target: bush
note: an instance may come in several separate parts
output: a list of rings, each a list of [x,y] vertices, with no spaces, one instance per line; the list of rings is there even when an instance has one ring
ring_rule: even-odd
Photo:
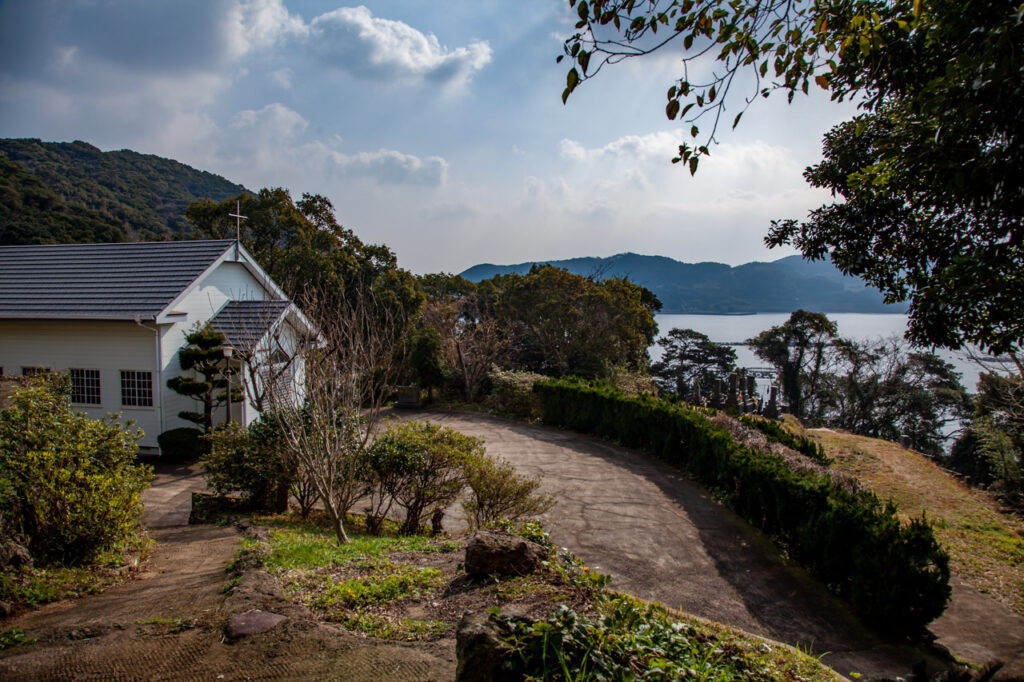
[[[526,371],[502,370],[493,366],[488,375],[492,390],[485,400],[488,407],[502,413],[525,419],[540,419],[542,415],[542,407],[539,399],[533,391],[533,385],[536,381],[546,379],[543,375]]]
[[[248,428],[236,422],[219,425],[211,435],[203,437],[210,443],[210,452],[200,460],[209,484],[218,495],[225,495],[231,492],[240,492],[245,503],[250,509],[286,511],[289,487],[294,479],[294,473],[283,455],[275,422],[264,414]]]
[[[36,560],[45,563],[81,564],[126,542],[138,529],[141,507],[139,495],[148,485],[151,474],[149,467],[133,464],[141,431],[130,429],[108,417],[97,421],[71,410],[69,379],[60,375],[40,375],[12,393],[8,407],[0,411],[0,469],[3,473],[0,492],[4,497],[3,531],[23,540]]]
[[[514,466],[510,463],[485,456],[471,458],[466,465],[466,480],[471,492],[469,500],[462,505],[472,528],[479,528],[503,521],[512,522],[528,517],[535,517],[548,511],[556,502],[552,496],[538,492],[540,482],[539,477],[529,477],[517,474]]]
[[[431,507],[443,508],[452,502],[466,485],[465,464],[470,457],[483,455],[483,441],[443,426],[419,422],[404,422],[392,427],[378,438],[366,453],[367,467],[377,481],[375,486],[407,512],[400,532],[415,533],[419,528],[422,516]]]
[[[815,472],[790,470],[780,458],[740,446],[725,429],[708,421],[699,411],[646,396],[630,397],[608,387],[571,380],[550,380],[534,385],[544,405],[544,423],[589,433],[651,452],[671,464],[689,471],[746,520],[778,541],[791,557],[823,581],[831,590],[848,601],[865,620],[884,630],[913,634],[943,612],[950,593],[948,558],[924,520],[902,525],[892,504],[883,506],[875,496],[863,490],[851,490]]]
[[[203,432],[193,427],[181,427],[165,431],[159,435],[157,439],[163,460],[171,464],[184,463],[191,463],[199,460],[206,449],[203,440]]]

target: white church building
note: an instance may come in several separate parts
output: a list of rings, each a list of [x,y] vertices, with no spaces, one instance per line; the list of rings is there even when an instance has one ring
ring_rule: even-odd
[[[247,424],[258,417],[256,396],[267,389],[259,381],[266,367],[282,366],[293,380],[286,385],[301,387],[301,358],[295,359],[303,341],[313,333],[310,323],[248,253],[234,240],[11,246],[0,246],[0,375],[26,375],[42,370],[70,373],[73,407],[95,417],[117,412],[145,431],[140,446],[151,451],[157,448],[157,436],[168,429],[195,425],[178,417],[180,411],[202,411],[197,401],[168,389],[167,379],[184,373],[177,357],[188,333],[207,323],[226,336],[225,346],[231,349],[232,380],[248,382],[245,399],[232,405],[232,419]],[[254,358],[263,369],[254,373],[246,370],[243,358]],[[227,419],[227,407],[221,406],[215,420]]]

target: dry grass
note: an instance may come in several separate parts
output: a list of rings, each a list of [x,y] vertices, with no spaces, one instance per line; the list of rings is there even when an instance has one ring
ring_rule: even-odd
[[[934,526],[937,538],[949,554],[953,572],[980,591],[989,594],[1018,614],[1024,615],[1024,521],[1010,514],[1001,512],[999,503],[988,493],[969,487],[922,455],[904,449],[895,443],[824,429],[809,429],[804,432],[819,442],[835,461],[834,467],[854,477],[883,500],[894,500],[903,518],[919,517],[924,513]],[[787,424],[796,430],[804,431],[798,423],[791,421]]]

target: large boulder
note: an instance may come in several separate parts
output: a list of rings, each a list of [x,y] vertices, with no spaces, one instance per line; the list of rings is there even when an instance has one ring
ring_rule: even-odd
[[[467,544],[465,558],[465,569],[467,574],[480,576],[489,575],[526,575],[537,571],[542,567],[548,553],[543,546],[513,534],[497,531],[483,531],[475,534]]]

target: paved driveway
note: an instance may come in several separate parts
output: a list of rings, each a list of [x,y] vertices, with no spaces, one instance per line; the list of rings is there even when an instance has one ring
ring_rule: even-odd
[[[143,515],[143,526],[152,529],[173,527],[187,525],[191,507],[191,492],[207,490],[207,486],[198,464],[184,465],[172,465],[155,463],[154,468],[155,475],[150,487],[142,493],[141,497],[145,507]]]
[[[808,648],[841,674],[856,672],[869,677],[907,674],[923,653],[888,644],[862,626],[848,608],[799,568],[789,565],[766,539],[677,470],[634,451],[574,433],[467,412],[419,411],[402,416],[439,423],[485,439],[488,452],[512,462],[521,472],[543,474],[543,489],[560,499],[543,521],[555,542],[570,548],[588,562],[613,576],[613,588],[777,640]]]

